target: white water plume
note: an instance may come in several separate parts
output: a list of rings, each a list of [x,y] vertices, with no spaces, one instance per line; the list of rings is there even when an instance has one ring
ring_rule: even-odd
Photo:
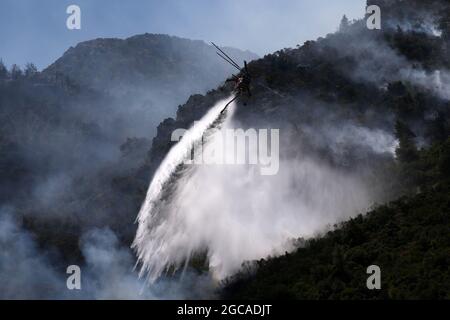
[[[150,282],[156,280],[161,274],[167,263],[168,257],[162,261],[159,254],[164,247],[164,243],[156,243],[154,240],[154,234],[164,227],[165,222],[160,220],[164,217],[158,217],[156,210],[157,205],[160,206],[165,201],[164,196],[164,188],[169,186],[171,178],[175,175],[178,167],[190,156],[193,146],[200,141],[208,128],[222,116],[222,111],[231,98],[228,98],[219,102],[188,130],[181,139],[169,152],[155,173],[147,192],[146,198],[138,215],[138,229],[132,246],[137,249],[138,257],[138,261],[144,263],[140,273],[141,277],[147,270]],[[234,102],[223,115],[228,117],[232,115],[234,108]],[[159,261],[158,266],[153,262]],[[159,221],[162,224],[158,225]]]

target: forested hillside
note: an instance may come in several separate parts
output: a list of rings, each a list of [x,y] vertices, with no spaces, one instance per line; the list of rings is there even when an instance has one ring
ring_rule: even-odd
[[[347,221],[334,226],[333,230],[309,240],[298,239],[299,248],[295,251],[276,258],[263,259],[256,262],[256,266],[251,265],[227,281],[223,293],[224,298],[237,299],[449,299],[450,285],[450,236],[448,231],[450,227],[450,139],[445,142],[435,144],[428,149],[420,152],[417,159],[411,162],[400,164],[406,179],[413,177],[424,182],[417,185],[421,189],[416,194],[408,195]],[[369,276],[365,271],[369,265],[378,265],[381,269],[381,290],[367,290],[366,281]]]

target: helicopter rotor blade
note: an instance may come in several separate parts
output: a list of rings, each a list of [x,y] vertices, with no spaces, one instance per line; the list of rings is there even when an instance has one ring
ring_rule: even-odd
[[[231,57],[227,55],[224,51],[217,47],[221,54],[223,55],[231,62],[237,67],[241,69],[241,68]]]
[[[216,53],[228,62],[240,70],[241,70],[241,67],[236,63],[228,57],[221,53],[216,51]]]
[[[226,57],[236,66],[239,67],[239,65],[230,57],[221,49],[215,44],[212,42],[211,42],[216,49],[218,50]]]
[[[227,62],[238,70],[241,71],[241,69],[237,66],[231,62],[219,53],[217,52],[216,51],[217,55],[218,55]]]

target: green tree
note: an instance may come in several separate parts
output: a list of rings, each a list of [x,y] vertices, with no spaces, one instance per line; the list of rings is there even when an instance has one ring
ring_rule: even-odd
[[[27,63],[25,69],[25,76],[27,77],[31,77],[37,73],[38,71],[37,67],[32,63]]]
[[[0,80],[2,79],[6,79],[8,76],[8,71],[2,60],[0,58]]]
[[[439,21],[439,26],[442,32],[442,34],[443,38],[449,40],[450,38],[450,4],[449,4],[442,10],[441,15],[441,17]]]
[[[347,31],[350,25],[350,23],[347,17],[345,16],[347,15],[344,15],[341,20],[340,24],[339,29],[340,32],[344,32]]]
[[[395,127],[396,136],[399,141],[399,145],[396,151],[396,155],[398,159],[402,162],[411,162],[416,160],[418,156],[418,151],[414,139],[416,136],[404,122],[397,120]]]
[[[17,64],[13,64],[11,68],[10,75],[11,73],[11,78],[14,80],[20,79],[23,75],[23,71],[21,69]]]
[[[450,181],[450,138],[448,138],[446,142],[442,144],[442,150],[439,159],[439,169],[442,176],[442,177],[448,181]]]

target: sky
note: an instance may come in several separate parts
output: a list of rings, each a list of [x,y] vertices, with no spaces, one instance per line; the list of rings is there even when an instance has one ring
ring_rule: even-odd
[[[254,52],[260,56],[287,47],[293,47],[307,40],[312,40],[337,30],[340,20],[345,13],[350,19],[358,19],[364,16],[365,0],[178,0],[0,0],[0,58],[8,67],[15,63],[22,66],[29,62],[35,63],[39,69],[45,68],[57,59],[70,47],[80,42],[97,38],[123,38],[144,33],[162,33],[186,38],[215,42],[223,46],[230,46]],[[66,21],[69,16],[66,12],[67,6],[74,4],[81,8],[81,30],[69,30],[66,26]]]

